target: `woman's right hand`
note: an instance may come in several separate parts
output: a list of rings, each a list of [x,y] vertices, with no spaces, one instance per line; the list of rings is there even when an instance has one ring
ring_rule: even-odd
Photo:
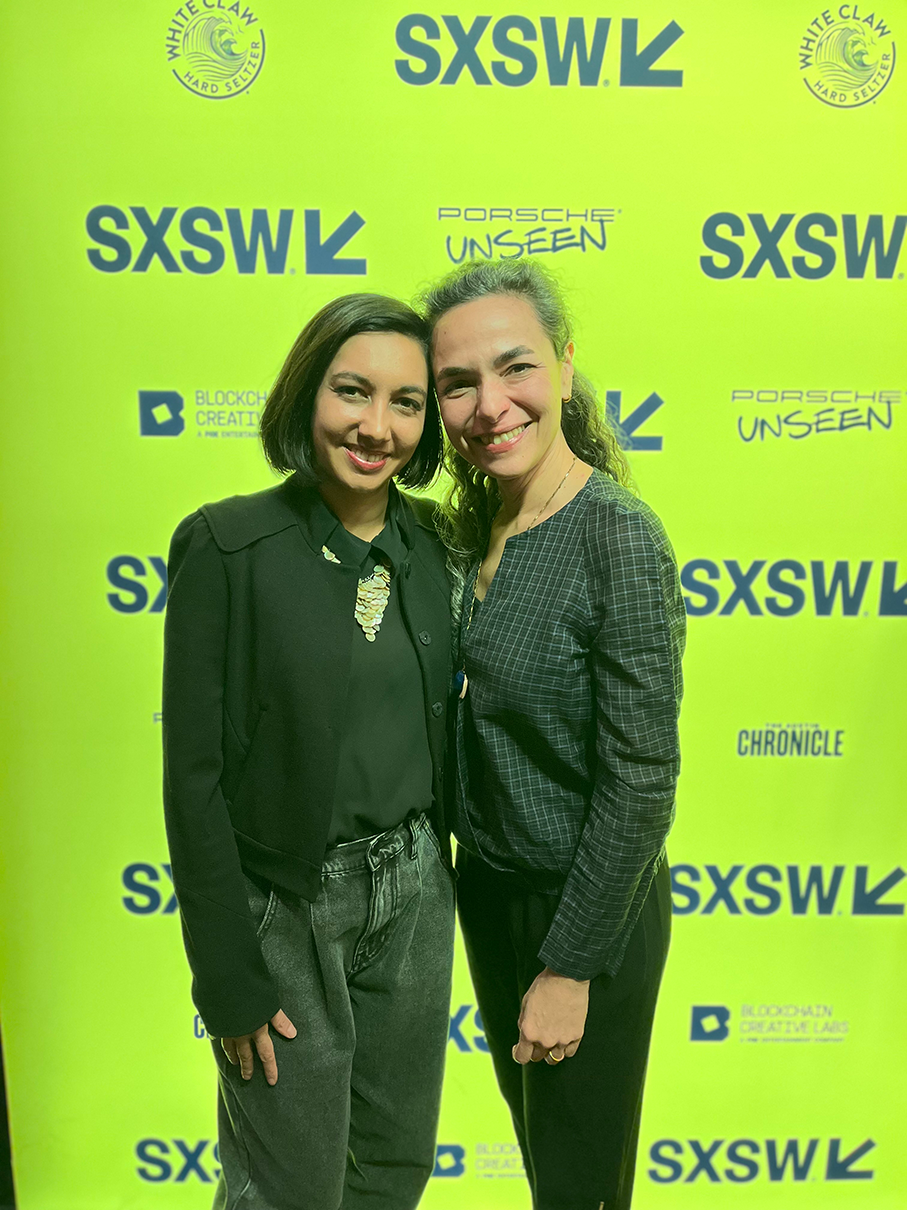
[[[242,1078],[247,1080],[252,1077],[255,1051],[261,1060],[266,1080],[272,1086],[277,1083],[278,1074],[276,1060],[268,1022],[250,1034],[237,1037],[222,1037],[221,1044],[230,1064],[240,1065]],[[270,1026],[285,1038],[296,1038],[297,1029],[281,1009],[270,1019]]]

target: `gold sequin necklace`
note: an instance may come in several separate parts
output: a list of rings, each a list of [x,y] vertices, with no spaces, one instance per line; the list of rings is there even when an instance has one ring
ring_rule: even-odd
[[[359,578],[354,616],[369,642],[374,642],[384,616],[390,593],[390,569],[388,564],[382,562],[376,564],[372,573],[365,577]],[[341,562],[327,546],[322,545],[322,555],[327,561],[337,564]]]

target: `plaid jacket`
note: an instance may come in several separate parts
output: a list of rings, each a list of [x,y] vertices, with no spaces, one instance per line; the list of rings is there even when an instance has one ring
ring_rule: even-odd
[[[673,818],[679,755],[677,720],[682,690],[681,663],[685,634],[685,616],[673,550],[653,510],[598,470],[570,503],[539,526],[509,539],[485,601],[476,604],[470,624],[468,597],[460,610],[460,666],[468,674],[468,691],[456,719],[457,783],[453,828],[459,842],[495,867],[519,873],[534,887],[560,895],[559,906],[539,956],[551,969],[579,980],[616,972],[659,863]]]

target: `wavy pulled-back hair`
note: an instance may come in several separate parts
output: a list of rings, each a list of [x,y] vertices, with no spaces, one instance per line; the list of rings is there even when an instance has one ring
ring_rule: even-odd
[[[523,299],[531,305],[561,361],[572,338],[572,320],[556,278],[536,261],[524,259],[464,263],[421,293],[418,304],[432,330],[445,314],[457,306],[491,295],[510,295]],[[437,521],[450,553],[452,566],[461,573],[487,549],[493,518],[502,500],[496,483],[449,445],[443,462],[453,481]],[[574,372],[571,398],[562,404],[561,427],[568,446],[580,460],[607,473],[618,482],[632,488],[631,472],[615,429],[599,407],[594,388],[582,374]]]
[[[417,342],[429,361],[430,331],[425,321],[405,303],[393,298],[367,292],[341,296],[323,306],[301,330],[270,392],[261,416],[260,435],[266,458],[274,469],[282,473],[295,472],[302,483],[315,484],[319,478],[312,434],[312,425],[316,396],[326,372],[341,346],[353,336],[363,333],[398,333]],[[416,488],[428,485],[440,469],[443,449],[443,434],[435,391],[429,386],[423,432],[414,454],[396,478],[402,485]]]

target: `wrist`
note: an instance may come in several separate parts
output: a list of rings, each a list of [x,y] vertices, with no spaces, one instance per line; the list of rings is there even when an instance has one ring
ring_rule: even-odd
[[[543,978],[552,978],[566,981],[582,987],[588,988],[590,981],[589,979],[576,979],[570,976],[564,975],[546,966],[542,972]]]

